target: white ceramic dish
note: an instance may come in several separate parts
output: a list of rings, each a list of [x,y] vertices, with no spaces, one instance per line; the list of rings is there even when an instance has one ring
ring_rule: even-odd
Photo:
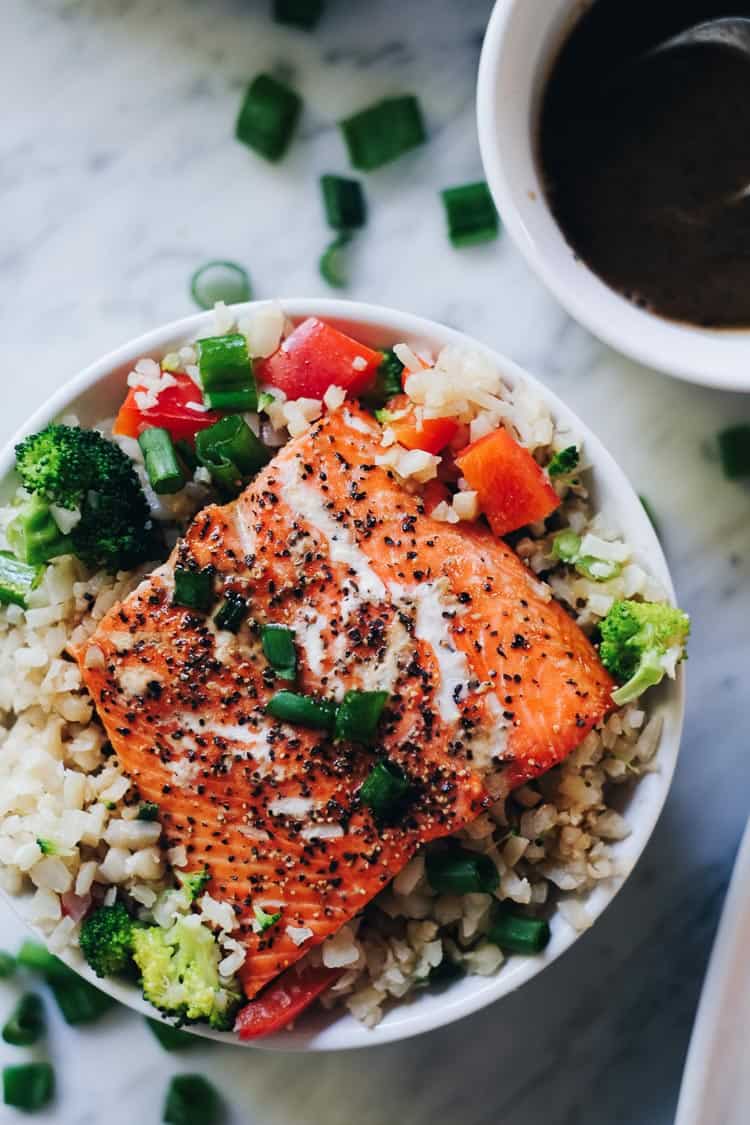
[[[697,383],[741,391],[750,390],[750,331],[712,331],[668,321],[636,307],[602,282],[572,251],[549,209],[536,160],[535,142],[541,98],[555,54],[576,22],[594,0],[497,0],[485,35],[479,70],[477,104],[479,141],[488,184],[506,228],[532,268],[572,316],[601,339],[644,364]]]
[[[581,421],[544,386],[505,357],[492,352],[462,334],[429,321],[376,306],[336,300],[282,300],[285,311],[295,320],[318,314],[370,345],[383,347],[405,340],[418,349],[438,349],[448,343],[479,349],[489,355],[511,383],[526,381],[547,400],[554,415],[582,438],[592,466],[595,504],[623,534],[643,563],[673,597],[673,587],[662,550],[637,495],[609,453]],[[441,992],[423,991],[393,1007],[374,1030],[368,1030],[346,1013],[320,1014],[303,1019],[295,1029],[257,1044],[270,1049],[312,1051],[370,1046],[409,1037],[444,1025],[478,1010],[528,981],[563,953],[579,936],[559,915],[552,919],[552,938],[544,953],[536,957],[510,957],[495,977],[465,977]],[[181,342],[213,333],[213,313],[204,313],[174,322],[132,341],[97,361],[66,384],[34,415],[0,454],[0,497],[5,498],[13,488],[14,443],[70,409],[76,412],[84,425],[115,413],[124,395],[126,375],[137,359],[148,354],[158,359]],[[670,681],[650,697],[650,709],[663,715],[664,725],[658,760],[659,771],[644,776],[625,801],[625,808],[633,833],[614,849],[624,871],[631,871],[646,845],[667,796],[677,756],[684,709],[684,685],[682,671],[676,681]],[[128,1006],[144,1014],[155,1015],[135,986],[96,978],[77,954],[67,959],[79,972]],[[625,879],[601,881],[584,900],[593,919],[602,913]],[[198,1030],[199,1034],[236,1045],[233,1034]],[[24,899],[8,898],[23,916]]]
[[[750,975],[747,970],[747,950],[750,943],[750,826],[747,827],[738,854],[702,993],[686,1061],[675,1125],[745,1125],[750,1119],[750,1076],[747,1065],[747,1052],[750,1039]]]

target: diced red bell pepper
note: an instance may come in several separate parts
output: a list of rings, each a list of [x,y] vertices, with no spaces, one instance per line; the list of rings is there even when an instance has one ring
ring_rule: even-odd
[[[304,1012],[341,974],[343,970],[309,965],[298,971],[296,965],[289,968],[271,983],[255,998],[238,1012],[234,1029],[240,1039],[247,1040],[269,1035],[282,1029]]]
[[[448,445],[458,431],[460,425],[454,419],[448,418],[424,419],[421,428],[417,427],[416,411],[407,396],[403,395],[395,398],[388,403],[388,410],[398,414],[406,411],[403,417],[399,417],[388,423],[399,443],[406,448],[412,450],[418,449],[433,454],[437,454]]]
[[[473,442],[456,456],[456,460],[460,470],[472,490],[477,492],[481,509],[496,535],[503,536],[527,524],[547,518],[560,504],[560,500],[546,476],[529,451],[520,445],[503,427]]]
[[[255,363],[254,368],[257,381],[279,388],[290,400],[302,397],[320,399],[332,384],[341,387],[351,396],[357,396],[373,381],[382,360],[382,353],[369,348],[317,318],[309,318],[299,324],[273,355]]]
[[[218,412],[191,409],[188,403],[203,404],[203,397],[200,389],[186,373],[174,373],[176,383],[162,390],[155,405],[144,410],[139,408],[136,401],[136,393],[144,388],[131,388],[117,416],[113,430],[115,434],[137,438],[144,429],[151,427],[161,427],[168,430],[174,440],[192,440],[197,432],[216,423],[222,417]]]

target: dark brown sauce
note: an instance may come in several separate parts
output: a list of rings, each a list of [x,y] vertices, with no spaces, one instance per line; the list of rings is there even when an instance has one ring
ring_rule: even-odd
[[[750,3],[710,2],[706,0],[598,0],[575,27],[554,65],[544,96],[539,135],[540,159],[551,207],[572,249],[609,285],[639,305],[666,317],[705,326],[728,328],[750,326],[750,56],[728,46],[696,45],[674,49],[634,63],[644,51],[698,22],[724,16],[750,17]]]

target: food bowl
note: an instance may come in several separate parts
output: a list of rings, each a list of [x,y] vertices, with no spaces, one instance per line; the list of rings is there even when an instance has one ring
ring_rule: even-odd
[[[544,88],[557,51],[592,0],[546,0],[542,3],[525,0],[497,0],[486,32],[479,68],[477,106],[479,141],[487,181],[505,226],[530,266],[571,315],[604,342],[641,363],[696,383],[740,391],[750,391],[750,331],[741,330],[712,330],[669,321],[638,307],[607,286],[572,250],[549,208],[539,169],[536,148],[537,125]]]
[[[284,310],[294,321],[318,315],[370,345],[382,348],[404,340],[416,349],[436,350],[449,343],[481,351],[497,365],[510,385],[527,384],[546,401],[554,417],[582,439],[591,465],[594,504],[630,542],[635,555],[673,598],[673,587],[661,547],[643,507],[621,469],[591,431],[550,391],[511,361],[455,331],[421,318],[371,305],[335,300],[282,300]],[[275,1050],[315,1051],[371,1046],[405,1038],[442,1026],[479,1010],[530,980],[572,945],[579,933],[556,911],[551,920],[552,937],[544,953],[532,957],[510,956],[493,977],[467,976],[437,991],[421,990],[409,1000],[395,1004],[372,1031],[341,1010],[328,1013],[318,1011],[301,1019],[293,1029],[252,1044]],[[211,334],[214,314],[203,313],[166,325],[128,343],[88,367],[59,390],[4,447],[0,464],[0,485],[3,501],[13,491],[14,443],[71,410],[85,425],[115,413],[122,399],[126,376],[138,358],[149,355],[159,357],[187,340]],[[678,751],[684,708],[683,673],[654,691],[649,713],[664,718],[656,771],[646,773],[625,798],[625,811],[633,832],[611,848],[621,871],[629,874],[646,846],[668,793]],[[121,1002],[145,1015],[155,1016],[135,985],[97,978],[76,952],[64,958],[75,970]],[[626,878],[626,874],[600,882],[582,898],[590,917],[595,920],[610,902]],[[195,1027],[196,1034],[237,1046],[236,1036]],[[23,916],[26,899],[7,896],[11,905]],[[239,315],[255,306],[247,305],[234,309]]]

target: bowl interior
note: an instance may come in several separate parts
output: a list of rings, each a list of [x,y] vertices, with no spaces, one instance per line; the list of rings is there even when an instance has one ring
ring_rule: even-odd
[[[673,597],[673,588],[664,556],[649,519],[626,477],[592,432],[550,391],[508,359],[441,325],[375,306],[338,301],[282,300],[285,311],[294,319],[319,314],[369,345],[384,347],[405,340],[418,349],[435,350],[450,343],[482,351],[491,357],[510,383],[528,382],[547,401],[556,419],[582,438],[591,464],[594,504],[629,541],[636,555]],[[307,1017],[293,1030],[261,1042],[261,1047],[278,1050],[324,1050],[369,1046],[412,1036],[470,1014],[520,986],[557,958],[579,936],[558,913],[551,921],[552,938],[543,955],[532,957],[510,956],[495,977],[465,977],[442,991],[423,991],[393,1007],[374,1030],[368,1030],[346,1013]],[[200,314],[161,328],[131,342],[92,365],[64,387],[37,412],[0,454],[0,493],[6,497],[15,488],[12,447],[19,437],[72,410],[85,426],[115,413],[124,393],[126,375],[138,358],[148,355],[158,358],[178,344],[213,332],[213,314]],[[667,795],[678,752],[684,705],[682,675],[654,692],[650,711],[663,715],[664,725],[656,772],[645,775],[633,789],[623,793],[623,809],[632,827],[632,835],[612,848],[623,871],[629,874],[647,842]],[[74,968],[122,1002],[144,1014],[155,1015],[135,986],[97,979],[76,951],[65,958]],[[600,915],[624,881],[625,876],[600,882],[583,900],[593,919]],[[237,1045],[232,1034],[199,1030],[198,1034]],[[24,897],[7,899],[24,916]]]
[[[544,87],[557,51],[592,0],[545,0],[544,4],[517,0],[497,0],[484,40],[479,70],[477,104],[480,149],[488,182],[503,222],[533,269],[572,316],[602,340],[643,363],[695,382],[737,390],[750,390],[750,330],[712,331],[663,319],[637,307],[607,286],[574,254],[550,211],[536,156],[537,123]]]

